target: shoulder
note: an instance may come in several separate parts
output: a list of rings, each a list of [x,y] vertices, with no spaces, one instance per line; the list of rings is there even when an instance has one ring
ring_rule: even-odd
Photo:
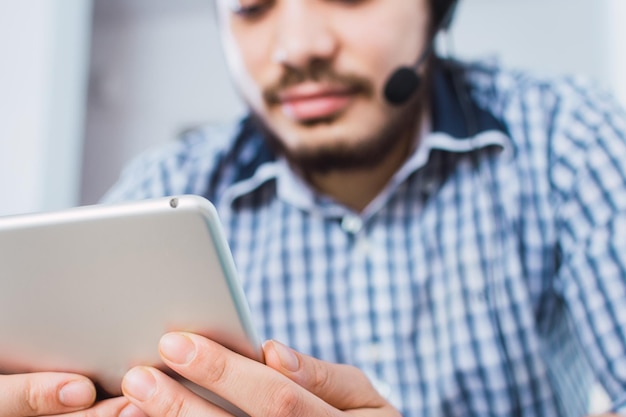
[[[118,181],[108,193],[103,197],[103,202],[115,202],[159,197],[163,196],[181,194],[205,194],[208,183],[215,173],[225,155],[231,150],[241,133],[241,123],[202,126],[185,131],[175,140],[166,144],[146,151],[134,159],[123,171]]]
[[[496,63],[481,62],[466,65],[466,79],[473,97],[480,106],[487,109],[506,126],[510,138],[518,156],[523,156],[526,164],[547,173],[552,188],[560,195],[570,195],[587,177],[594,177],[604,188],[615,182],[625,183],[624,172],[610,167],[620,167],[626,165],[626,111],[605,88],[587,78],[578,76],[540,76],[532,72],[508,69]]]
[[[489,111],[506,126],[515,146],[548,146],[557,154],[572,151],[567,147],[586,148],[597,145],[598,141],[618,139],[624,140],[626,129],[626,114],[621,106],[605,89],[589,79],[578,76],[541,76],[532,72],[506,68],[496,62],[465,63],[466,81],[473,97],[479,105]]]
[[[507,68],[495,60],[464,63],[465,78],[469,88],[478,104],[487,108],[504,121],[515,123],[525,116],[533,116],[543,114],[542,118],[546,123],[564,121],[570,118],[580,118],[581,122],[592,128],[604,123],[606,116],[624,118],[624,111],[612,96],[601,86],[587,78],[580,76],[552,76],[540,75],[532,71]]]

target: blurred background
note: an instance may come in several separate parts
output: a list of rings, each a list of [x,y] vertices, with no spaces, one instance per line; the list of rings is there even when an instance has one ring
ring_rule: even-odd
[[[57,209],[96,202],[115,181],[121,168],[134,156],[146,149],[174,139],[181,130],[199,124],[232,120],[242,113],[243,108],[232,88],[223,63],[209,0],[0,0],[0,215]],[[561,73],[581,75],[592,78],[626,104],[626,52],[622,40],[626,39],[626,1],[619,0],[462,0],[454,26],[453,37],[457,56],[472,58],[498,56],[508,66],[524,68],[546,75]]]

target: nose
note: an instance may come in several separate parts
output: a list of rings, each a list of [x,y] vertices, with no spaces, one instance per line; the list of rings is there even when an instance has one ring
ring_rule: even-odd
[[[325,17],[323,6],[319,2],[307,1],[282,1],[283,6],[277,24],[277,31],[276,42],[273,54],[274,61],[280,64],[296,68],[302,68],[314,61],[324,61],[331,60],[336,52],[338,43],[329,22]]]

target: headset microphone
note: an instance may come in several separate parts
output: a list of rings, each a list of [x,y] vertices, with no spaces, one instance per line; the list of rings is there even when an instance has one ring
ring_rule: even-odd
[[[384,95],[387,101],[393,105],[400,105],[407,101],[417,90],[420,85],[421,79],[417,72],[417,68],[423,63],[431,52],[434,39],[429,42],[429,46],[420,57],[413,67],[404,66],[399,68],[394,71],[386,83],[384,90]]]
[[[384,88],[384,97],[391,105],[400,105],[406,102],[418,89],[420,85],[421,79],[417,72],[418,68],[425,62],[433,50],[436,36],[441,30],[447,30],[451,22],[457,0],[451,0],[443,17],[438,24],[434,33],[429,41],[427,46],[413,66],[404,66],[397,69],[393,72],[387,81]]]

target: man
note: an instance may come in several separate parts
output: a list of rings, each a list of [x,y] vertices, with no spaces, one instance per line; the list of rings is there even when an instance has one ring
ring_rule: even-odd
[[[433,34],[445,26],[454,2],[438,0],[216,0],[225,53],[234,79],[252,114],[232,129],[197,129],[169,147],[139,159],[106,198],[111,201],[187,193],[201,194],[213,201],[220,213],[260,333],[269,340],[264,346],[266,365],[243,358],[200,336],[174,333],[164,336],[159,347],[165,363],[175,371],[222,396],[252,416],[323,415],[391,416],[584,415],[590,383],[597,379],[616,401],[626,387],[626,314],[619,314],[626,296],[626,118],[609,99],[570,80],[544,82],[488,64],[467,65],[435,59],[429,53]],[[79,376],[55,374],[20,375],[0,378],[0,416],[63,414],[78,416],[168,417],[228,415],[153,368],[132,369],[122,382],[125,397],[103,401],[84,411],[95,400],[92,386]],[[388,81],[398,68],[416,63],[422,80],[415,92]]]

